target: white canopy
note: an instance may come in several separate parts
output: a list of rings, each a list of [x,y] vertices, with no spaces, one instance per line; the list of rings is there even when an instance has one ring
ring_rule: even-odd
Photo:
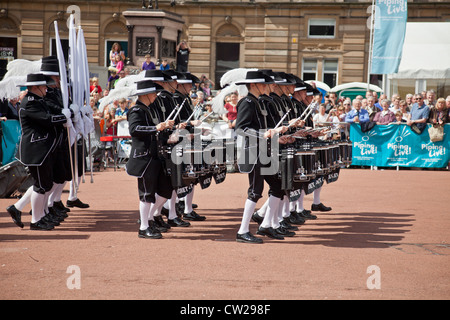
[[[450,22],[413,22],[407,24],[405,37],[402,54],[402,58],[399,67],[398,73],[389,75],[391,79],[441,79],[450,78]]]
[[[368,86],[367,83],[359,82],[350,82],[352,83],[347,83],[339,85],[336,86],[331,89],[332,92],[339,92],[343,90],[362,89],[363,89],[367,90]],[[369,90],[375,91],[378,92],[382,92],[383,90],[379,87],[375,85],[371,84],[369,86]]]

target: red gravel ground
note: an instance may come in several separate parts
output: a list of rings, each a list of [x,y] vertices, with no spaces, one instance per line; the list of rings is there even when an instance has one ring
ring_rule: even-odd
[[[122,171],[110,170],[94,174],[94,184],[87,181],[80,186],[79,199],[90,204],[90,209],[72,209],[70,215],[62,225],[51,231],[31,231],[29,227],[30,215],[23,214],[24,230],[15,226],[5,209],[15,199],[0,199],[0,299],[62,299],[67,300],[90,299],[221,300],[247,299],[253,300],[358,299],[378,299],[450,299],[450,211],[447,204],[450,187],[449,173],[444,171],[416,170],[377,170],[343,169],[339,180],[323,187],[322,202],[334,208],[330,213],[318,213],[318,219],[301,226],[295,237],[280,241],[264,238],[264,245],[236,243],[235,238],[246,197],[247,177],[243,174],[228,174],[224,182],[204,190],[196,188],[194,200],[199,206],[196,212],[207,217],[205,222],[193,222],[190,228],[171,229],[161,240],[138,239],[137,235],[138,203],[136,180]],[[78,266],[80,289],[70,289],[71,266]],[[367,284],[376,275],[380,288],[369,289]],[[306,208],[312,203],[312,194],[305,197]],[[371,266],[378,266],[378,273],[372,273]],[[251,231],[255,233],[257,225],[252,222]],[[263,205],[264,197],[257,205]]]

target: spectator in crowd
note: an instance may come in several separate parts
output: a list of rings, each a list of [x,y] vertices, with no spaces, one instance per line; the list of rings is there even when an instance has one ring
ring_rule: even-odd
[[[430,111],[428,106],[424,104],[423,98],[421,94],[416,94],[414,97],[416,102],[413,105],[407,121],[407,125],[411,126],[415,124],[425,124],[428,120]]]
[[[155,65],[151,60],[151,56],[150,54],[146,54],[145,57],[145,61],[143,62],[141,70],[149,70],[156,69]]]
[[[115,82],[118,78],[119,80],[119,75],[117,73],[115,69],[113,71],[112,69],[110,75],[108,79],[107,87],[109,90],[114,89]]]
[[[395,114],[391,111],[389,101],[386,99],[381,101],[381,103],[383,110],[378,112],[377,113],[373,119],[374,122],[378,125],[385,125],[395,121]],[[398,111],[400,110],[396,110],[396,112]]]
[[[121,71],[124,70],[124,60],[121,55],[118,55],[114,58],[116,58],[116,73],[120,74]]]
[[[128,102],[125,98],[121,98],[118,100],[119,106],[120,107],[116,109],[115,113],[115,117],[116,122],[121,122],[119,121],[127,120],[127,114],[128,110],[129,110],[127,106]]]
[[[403,118],[403,115],[401,111],[397,111],[395,115],[395,121],[394,121],[389,124],[399,124],[406,123],[406,119]]]
[[[94,93],[98,93],[100,94],[102,93],[102,89],[100,85],[99,87],[98,80],[98,78],[97,77],[93,77],[92,79],[92,83],[90,87],[90,91],[91,97]]]
[[[115,118],[116,108],[112,106],[111,107],[106,110],[105,110],[104,114],[105,122],[106,134],[109,135],[115,135],[117,131],[117,121]]]
[[[328,96],[329,98],[329,102],[332,106],[333,108],[337,107],[338,99],[336,92],[330,92]]]
[[[374,91],[372,92],[372,96],[373,96],[375,100],[375,104],[378,103],[379,99],[378,100],[378,95],[376,91]]]
[[[368,104],[367,99],[365,98],[361,100],[362,106],[362,108],[367,110]]]
[[[399,106],[400,110],[398,110],[402,113],[402,117],[405,121],[409,118],[408,117],[409,112],[407,102],[405,100],[401,100],[399,103]]]
[[[428,122],[434,125],[438,125],[442,126],[447,123],[449,122],[449,118],[448,111],[446,105],[445,99],[444,98],[440,98],[436,101],[436,105],[430,108],[429,119],[428,117]]]
[[[347,113],[345,118],[345,122],[350,123],[364,123],[369,121],[369,114],[367,110],[361,108],[361,102],[360,100],[355,98],[352,103],[352,105],[353,109],[349,112]]]
[[[170,68],[170,64],[169,66],[168,61],[167,59],[163,59],[163,60],[159,67],[161,71],[162,70],[169,70]]]
[[[119,77],[115,80],[114,84],[114,88],[115,87],[118,81],[119,81],[126,76],[125,70],[121,70],[119,73]]]
[[[381,111],[376,107],[375,106],[375,99],[373,96],[369,96],[367,99],[367,105],[366,110],[368,111],[369,115],[369,119],[372,121],[377,112]]]
[[[409,93],[405,96],[405,99],[408,109],[409,112],[411,107],[412,107],[413,101],[413,94]]]
[[[342,106],[343,104],[344,111],[345,116],[347,114],[352,110],[351,101],[346,99],[345,101],[344,99]]]
[[[191,51],[191,49],[186,41],[187,40],[182,40],[177,46],[176,50],[177,54],[177,71],[180,72],[187,72],[188,70],[189,55]]]
[[[389,110],[395,114],[398,111],[400,111],[400,107],[399,106],[400,100],[401,100],[399,95],[395,95],[394,98],[394,99],[390,105]]]
[[[116,56],[120,55],[122,58],[123,61],[125,59],[124,50],[123,52],[121,46],[118,42],[114,42],[112,46],[109,54],[110,64],[110,71],[112,68],[116,68],[117,60],[116,61]]]
[[[205,95],[203,91],[199,90],[196,92],[197,98],[197,103],[201,105],[203,105],[205,101]]]
[[[446,101],[446,105],[448,112],[448,116],[450,120],[450,95],[448,96],[447,97],[445,101]]]
[[[436,104],[436,95],[434,91],[435,90],[428,90],[426,93],[426,99],[424,100],[424,104],[425,104],[430,108]]]
[[[380,102],[383,100],[387,99],[387,95],[385,94],[381,94],[378,100],[375,104],[375,105],[381,112],[382,108]]]
[[[229,112],[225,115],[224,116],[226,121],[227,121],[229,128],[234,128],[236,120],[237,114],[238,93],[236,92],[232,92],[227,98],[229,99],[224,106],[224,108]]]
[[[208,88],[204,82],[201,82],[199,86],[199,90],[201,90],[207,98],[210,96],[211,92],[209,88],[209,86]]]
[[[323,126],[324,121],[325,122],[328,122],[328,115],[326,112],[326,106],[323,102],[323,104],[320,104],[318,113],[313,116],[313,123],[315,128],[318,127]]]

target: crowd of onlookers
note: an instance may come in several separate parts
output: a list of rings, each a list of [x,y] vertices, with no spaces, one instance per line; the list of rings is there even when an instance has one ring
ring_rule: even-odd
[[[443,125],[450,122],[450,96],[438,98],[433,90],[429,90],[414,94],[407,94],[404,98],[395,93],[390,99],[384,94],[379,95],[374,91],[367,91],[365,97],[361,95],[357,96],[353,99],[342,97],[338,98],[336,94],[331,92],[323,98],[322,94],[316,95],[313,103],[315,104],[317,113],[314,117],[314,123],[328,122],[367,123],[382,125],[403,123],[409,125],[424,123],[422,124],[430,123],[434,125]]]

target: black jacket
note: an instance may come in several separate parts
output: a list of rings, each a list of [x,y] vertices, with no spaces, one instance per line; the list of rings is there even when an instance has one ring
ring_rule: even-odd
[[[21,103],[19,113],[20,122],[22,131],[18,158],[20,162],[27,166],[38,166],[42,164],[53,150],[56,143],[57,133],[63,126],[66,121],[66,117],[61,114],[54,114],[42,98],[30,92],[24,98]]]
[[[127,112],[127,119],[129,123],[129,131],[132,138],[132,142],[129,160],[127,161],[126,170],[129,175],[137,177],[142,177],[151,161],[158,159],[157,132],[156,125],[161,122],[160,116],[154,103],[148,107],[146,106],[138,100],[135,105]]]

